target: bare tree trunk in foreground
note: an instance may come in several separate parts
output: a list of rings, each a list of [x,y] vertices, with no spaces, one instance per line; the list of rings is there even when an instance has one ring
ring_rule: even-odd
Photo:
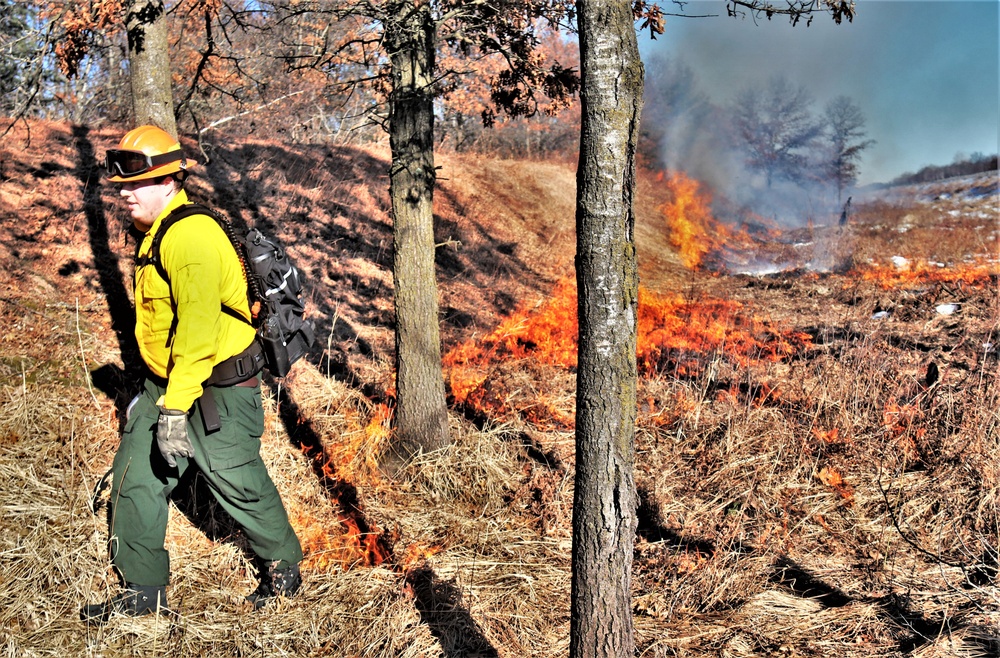
[[[635,646],[630,595],[632,558],[637,521],[634,476],[634,432],[637,382],[636,345],[638,278],[633,232],[634,220],[633,200],[636,144],[643,89],[643,68],[639,58],[631,4],[624,0],[580,0],[577,5],[580,31],[582,86],[582,137],[577,182],[577,269],[579,326],[579,359],[577,391],[575,498],[573,512],[573,559],[570,655],[574,658],[594,657],[623,658],[634,655]]]

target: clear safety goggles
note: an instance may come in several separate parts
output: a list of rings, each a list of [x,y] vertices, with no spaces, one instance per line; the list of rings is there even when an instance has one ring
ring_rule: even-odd
[[[106,153],[103,165],[108,174],[112,176],[117,175],[124,178],[135,176],[168,163],[184,159],[182,152],[178,150],[151,156],[139,151],[115,149],[109,149]]]

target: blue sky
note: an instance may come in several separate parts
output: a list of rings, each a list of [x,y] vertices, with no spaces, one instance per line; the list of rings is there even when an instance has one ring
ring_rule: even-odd
[[[836,25],[828,15],[818,15],[810,26],[791,26],[787,18],[777,16],[770,21],[728,18],[724,0],[693,0],[685,4],[684,14],[718,14],[712,18],[667,17],[666,32],[652,42],[647,35],[639,39],[644,56],[656,51],[682,60],[694,70],[699,88],[718,104],[727,104],[738,90],[780,74],[811,92],[817,113],[835,96],[848,95],[862,108],[869,137],[878,141],[864,153],[859,183],[883,182],[926,165],[949,164],[957,154],[995,154],[1000,148],[1000,11],[999,0],[856,0],[857,14],[853,22]],[[678,6],[666,1],[662,5],[667,12],[678,13]],[[656,73],[647,66],[647,78]]]

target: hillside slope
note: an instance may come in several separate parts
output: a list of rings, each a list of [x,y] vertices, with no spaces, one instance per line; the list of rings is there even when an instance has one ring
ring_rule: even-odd
[[[255,223],[280,237],[304,271],[320,344],[285,380],[266,385],[264,455],[307,552],[302,593],[256,614],[241,600],[254,586],[245,540],[196,479],[183,485],[193,502],[178,500],[167,531],[174,572],[169,597],[178,619],[117,619],[100,630],[77,622],[79,604],[104,597],[115,581],[107,565],[105,508],[90,496],[114,455],[123,411],[134,387],[129,285],[131,249],[123,213],[92,164],[118,137],[113,131],[32,122],[18,127],[0,143],[0,448],[0,551],[0,641],[13,655],[398,656],[558,656],[568,652],[573,464],[575,179],[572,165],[442,155],[435,201],[438,274],[454,446],[421,460],[389,482],[374,467],[388,433],[387,391],[392,388],[392,241],[384,148],[294,146],[261,140],[205,144],[211,162],[190,185],[192,195],[217,206],[236,223]],[[633,588],[637,640],[643,656],[996,656],[1000,476],[998,244],[1000,205],[995,176],[860,200],[848,222],[745,235],[707,224],[701,238],[716,243],[715,271],[686,269],[675,250],[662,208],[678,194],[652,173],[640,174],[636,234],[640,266],[640,402],[636,440],[639,517]],[[750,264],[766,261],[771,275],[739,273]]]
[[[392,238],[387,187],[388,152],[377,148],[295,146],[257,140],[235,145],[210,145],[211,164],[198,167],[188,186],[190,196],[218,207],[237,225],[251,223],[280,236],[306,274],[313,303],[310,311],[323,338],[331,338],[332,359],[343,367],[353,355],[363,354],[375,362],[391,358],[392,322],[391,289]],[[556,280],[571,275],[575,240],[575,175],[572,166],[551,163],[484,160],[471,156],[438,155],[439,181],[435,204],[442,325],[446,345],[491,329],[521,303],[533,303],[546,296]],[[86,308],[105,296],[114,316],[128,294],[117,273],[128,274],[133,242],[126,236],[126,216],[115,200],[114,186],[102,184],[100,173],[91,165],[115,143],[116,133],[33,123],[30,132],[20,127],[4,139],[0,195],[0,259],[11,293],[18,298],[77,300]],[[671,257],[653,193],[655,183],[648,179],[638,212],[643,259],[661,274],[665,263],[680,269]],[[203,162],[194,144],[185,144]]]

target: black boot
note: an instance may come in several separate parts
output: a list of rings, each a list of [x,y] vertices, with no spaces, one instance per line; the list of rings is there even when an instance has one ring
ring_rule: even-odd
[[[256,590],[245,598],[257,609],[261,608],[270,601],[279,596],[292,597],[298,590],[302,581],[298,564],[291,565],[283,568],[278,568],[279,561],[261,563],[260,568],[260,583]]]
[[[106,623],[112,614],[119,614],[132,617],[139,617],[155,613],[164,614],[169,614],[164,586],[145,586],[127,583],[126,588],[123,592],[102,603],[85,605],[80,612],[81,621],[101,624]]]

